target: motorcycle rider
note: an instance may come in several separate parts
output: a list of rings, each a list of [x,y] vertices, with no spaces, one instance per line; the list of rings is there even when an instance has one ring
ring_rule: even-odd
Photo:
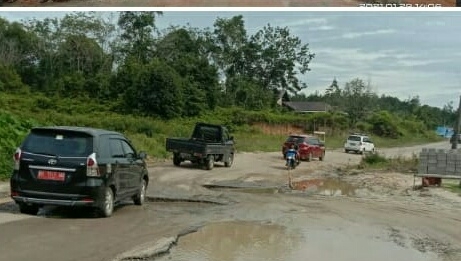
[[[290,147],[285,153],[287,159],[286,166],[288,166],[288,158],[293,157],[294,155],[295,162],[298,163],[299,159],[299,154],[297,149],[295,145],[293,143]]]

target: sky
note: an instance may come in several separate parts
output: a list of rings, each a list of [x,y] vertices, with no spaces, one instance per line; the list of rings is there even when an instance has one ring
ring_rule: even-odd
[[[309,86],[302,92],[309,94],[318,91],[323,92],[335,77],[341,87],[356,77],[370,83],[376,93],[397,97],[404,100],[414,96],[419,96],[422,103],[433,106],[442,107],[451,101],[457,107],[461,93],[461,12],[437,12],[432,11],[416,12],[405,11],[393,12],[307,11],[298,12],[286,11],[253,11],[249,12],[223,11],[190,12],[168,11],[157,19],[158,28],[165,28],[171,25],[189,25],[200,28],[212,27],[217,17],[231,17],[237,15],[243,15],[248,33],[253,34],[265,25],[288,27],[291,33],[299,37],[303,43],[307,43],[315,56],[310,65],[311,69],[307,74],[298,76]],[[63,16],[65,12],[41,11],[43,12],[0,12],[0,16],[11,21],[33,18],[58,17]]]

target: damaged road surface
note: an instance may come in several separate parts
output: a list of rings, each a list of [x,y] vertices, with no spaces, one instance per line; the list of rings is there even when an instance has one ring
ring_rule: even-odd
[[[9,200],[0,201],[0,260],[28,260],[32,256],[34,261],[99,260],[170,260],[187,261],[217,260],[224,261],[257,260],[282,261],[308,260],[374,261],[440,261],[461,260],[461,197],[454,194],[450,198],[438,190],[430,192],[411,191],[410,174],[356,174],[346,177],[337,174],[334,170],[341,166],[355,164],[361,156],[330,151],[326,161],[303,162],[293,173],[293,190],[288,189],[286,171],[279,153],[251,153],[237,154],[233,168],[216,167],[212,172],[195,168],[186,164],[176,167],[170,162],[159,164],[151,169],[149,200],[141,209],[128,203],[121,205],[111,218],[95,218],[90,211],[55,208],[44,208],[36,218],[19,214],[16,206]],[[399,148],[398,153],[409,154],[420,148]],[[389,154],[396,153],[396,149],[385,151]]]

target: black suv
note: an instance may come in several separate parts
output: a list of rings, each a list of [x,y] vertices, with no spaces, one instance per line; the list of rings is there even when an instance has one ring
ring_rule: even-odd
[[[115,203],[125,199],[132,199],[136,205],[140,205],[144,203],[149,178],[145,161],[146,155],[145,151],[138,154],[127,138],[120,133],[106,130],[83,127],[54,126],[56,127],[38,127],[32,129],[14,155],[14,170],[10,181],[12,198],[19,206],[21,213],[36,215],[40,207],[46,205],[69,206],[84,206],[97,208],[103,217],[108,217],[112,215]]]

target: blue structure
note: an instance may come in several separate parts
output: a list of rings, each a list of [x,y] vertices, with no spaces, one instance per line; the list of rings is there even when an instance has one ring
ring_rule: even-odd
[[[436,134],[438,135],[446,138],[450,138],[454,133],[454,132],[453,128],[449,127],[442,126],[438,126],[436,130]]]

